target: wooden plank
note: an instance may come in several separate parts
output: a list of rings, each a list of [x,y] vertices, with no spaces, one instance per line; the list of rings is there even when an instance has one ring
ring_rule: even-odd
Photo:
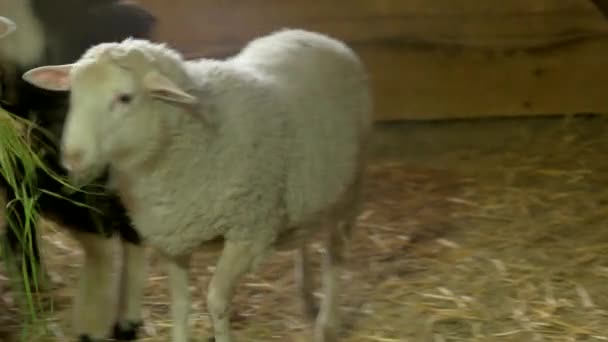
[[[604,17],[608,18],[608,0],[590,0],[596,7],[604,16]]]
[[[608,99],[603,86],[608,83],[608,70],[606,62],[608,54],[608,23],[590,1],[570,0],[458,0],[350,0],[321,1],[281,0],[216,1],[206,0],[147,0],[142,3],[159,15],[161,25],[158,36],[191,57],[199,56],[222,57],[235,53],[249,40],[283,26],[300,27],[327,33],[344,40],[360,53],[369,69],[376,101],[376,116],[378,120],[469,118],[477,117],[592,112],[608,112]]]
[[[189,52],[201,52],[207,45],[228,44],[241,44],[258,36],[283,27],[299,27],[324,32],[351,43],[358,43],[389,39],[421,42],[431,44],[451,44],[469,46],[500,47],[534,46],[545,43],[552,44],[557,41],[608,33],[608,25],[592,2],[577,0],[486,0],[482,1],[474,0],[336,0],[332,1],[276,0],[250,0],[246,1],[226,0],[220,2],[212,0],[148,0],[141,3],[160,17],[159,37]]]
[[[376,105],[375,111],[377,120],[461,119],[468,118],[564,114],[595,112],[608,112],[608,97],[605,92],[608,81],[608,69],[606,61],[608,54],[608,38],[586,40],[539,50],[513,53],[472,49],[433,48],[418,45],[398,44],[354,44],[353,48],[360,54],[370,72]],[[221,45],[208,48],[217,56],[229,55],[239,50],[241,46]]]
[[[416,49],[404,46],[367,46],[357,47],[370,69],[377,103],[376,116],[378,120],[469,118],[523,116],[601,112],[608,113],[608,97],[606,91],[608,80],[608,69],[606,61],[608,54],[608,39],[596,39],[573,44],[560,46],[550,50],[517,54],[489,53],[467,50]]]

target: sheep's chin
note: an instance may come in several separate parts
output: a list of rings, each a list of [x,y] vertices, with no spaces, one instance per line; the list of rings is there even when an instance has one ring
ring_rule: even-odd
[[[68,176],[69,176],[69,182],[75,187],[80,188],[94,183],[98,183],[100,178],[107,172],[107,165],[101,164],[97,164],[78,171],[79,172],[70,172]]]

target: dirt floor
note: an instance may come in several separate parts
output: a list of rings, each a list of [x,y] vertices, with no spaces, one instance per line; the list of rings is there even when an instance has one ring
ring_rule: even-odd
[[[342,292],[345,323],[344,341],[433,341],[608,341],[608,192],[603,188],[608,182],[608,118],[585,117],[567,120],[555,118],[388,124],[379,126],[374,145],[374,161],[370,163],[365,205],[349,254],[350,258]],[[293,280],[293,257],[289,252],[271,256],[257,273],[249,275],[239,288],[234,307],[233,320],[238,341],[310,341],[309,328],[300,314],[300,303]],[[69,311],[81,258],[80,252],[72,240],[60,232],[49,228],[44,234],[45,251],[53,281],[54,312],[46,321],[48,333],[30,337],[29,341],[69,341]],[[142,341],[167,341],[170,327],[169,302],[165,268],[153,254],[145,302],[145,335]],[[192,277],[193,310],[192,317],[196,341],[205,341],[211,331],[205,308],[205,290],[217,255],[197,254]],[[0,275],[0,304],[10,309],[0,309],[0,327],[6,330],[19,329],[12,298]]]

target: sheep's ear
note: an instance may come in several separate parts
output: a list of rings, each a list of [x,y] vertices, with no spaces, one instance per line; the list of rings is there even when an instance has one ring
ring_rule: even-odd
[[[70,91],[70,80],[69,75],[73,64],[65,64],[63,65],[59,65],[43,66],[31,69],[24,73],[22,77],[25,81],[39,88],[54,91]]]
[[[2,38],[10,34],[16,30],[16,24],[11,20],[5,17],[1,16],[0,17],[0,38]]]
[[[160,99],[171,102],[191,105],[197,103],[198,99],[194,96],[189,94],[178,87],[176,84],[166,77],[155,71],[151,71],[144,76],[143,83],[145,88],[151,96]]]

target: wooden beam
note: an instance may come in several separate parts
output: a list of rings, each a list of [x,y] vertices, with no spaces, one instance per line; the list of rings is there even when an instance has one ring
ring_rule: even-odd
[[[459,118],[592,112],[608,112],[608,23],[591,1],[569,0],[459,0],[348,0],[323,1],[319,0],[250,0],[246,1],[224,0],[220,2],[209,0],[147,0],[142,3],[158,15],[161,23],[158,37],[192,57],[224,57],[239,51],[248,40],[282,27],[297,27],[323,32],[344,40],[359,53],[370,71],[376,102],[376,116],[378,120]]]
[[[527,51],[510,52],[460,48],[447,48],[410,44],[387,43],[367,44],[354,44],[353,48],[360,54],[369,70],[376,101],[376,118],[380,120],[427,119],[446,119],[515,116],[568,114],[596,112],[608,112],[608,37],[585,40]],[[209,46],[209,54],[219,56],[231,55],[239,50],[241,45]]]
[[[370,69],[375,94],[377,101],[376,116],[378,120],[422,119],[444,119],[588,113],[608,113],[608,38],[587,40],[570,44],[557,46],[553,49],[517,53],[483,52],[477,50],[427,49],[395,45],[370,45],[356,47]]]
[[[604,16],[606,18],[608,18],[608,0],[591,0],[591,1],[596,7]]]
[[[475,47],[510,48],[521,48],[552,44],[558,41],[608,34],[608,24],[591,2],[578,0],[458,0],[335,0],[331,1],[313,0],[225,0],[221,1],[213,0],[147,0],[140,2],[160,18],[159,37],[188,52],[202,52],[208,45],[229,44],[242,44],[256,37],[284,27],[298,27],[326,33],[350,43],[361,43],[387,39],[435,44]]]

